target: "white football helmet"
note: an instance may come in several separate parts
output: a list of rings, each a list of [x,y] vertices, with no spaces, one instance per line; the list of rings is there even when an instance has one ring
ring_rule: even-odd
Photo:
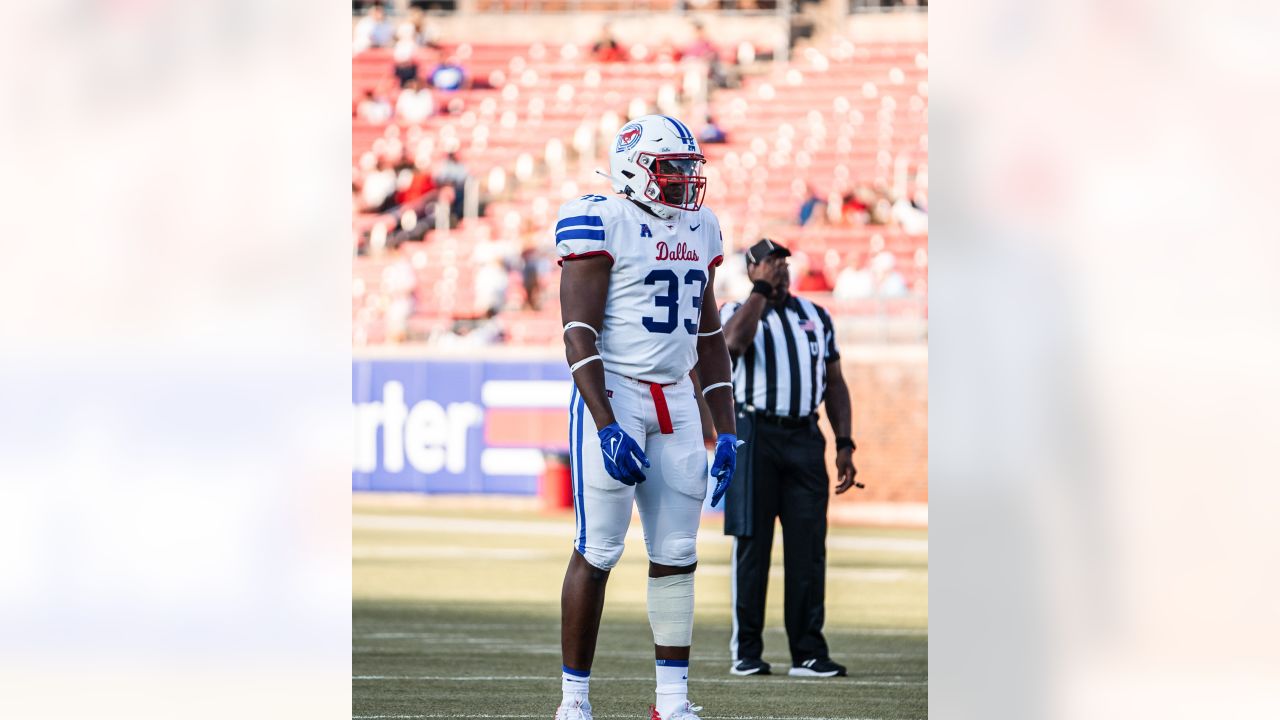
[[[646,115],[629,122],[620,129],[615,138],[610,161],[610,177],[615,191],[643,204],[664,219],[674,218],[680,211],[694,211],[700,208],[706,188],[706,179],[701,172],[705,161],[696,138],[686,125],[677,119],[660,115]]]

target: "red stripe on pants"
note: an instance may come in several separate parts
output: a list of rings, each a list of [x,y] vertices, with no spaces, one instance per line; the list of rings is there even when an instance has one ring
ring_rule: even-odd
[[[673,434],[673,428],[662,385],[655,383],[650,383],[649,386],[654,402],[661,434]]]

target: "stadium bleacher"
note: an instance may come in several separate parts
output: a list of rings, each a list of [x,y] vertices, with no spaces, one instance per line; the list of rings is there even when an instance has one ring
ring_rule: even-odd
[[[866,266],[877,253],[889,253],[909,292],[905,297],[822,298],[839,316],[925,316],[928,235],[887,218],[885,224],[827,223],[823,217],[801,228],[796,216],[809,187],[838,208],[841,194],[866,185],[908,200],[927,190],[927,46],[923,43],[858,43],[839,37],[797,49],[790,61],[742,64],[739,86],[712,90],[705,105],[681,98],[706,77],[703,68],[671,62],[592,63],[586,46],[465,42],[418,49],[418,67],[427,72],[436,58],[455,57],[467,68],[473,86],[453,92],[436,92],[437,113],[420,124],[365,122],[353,116],[353,188],[362,182],[361,164],[377,158],[426,157],[433,164],[455,149],[485,199],[483,213],[394,248],[382,245],[399,220],[399,208],[380,213],[356,212],[354,223],[353,333],[357,345],[457,337],[458,321],[481,321],[488,313],[487,294],[476,291],[479,266],[501,256],[514,269],[524,248],[544,248],[542,287],[555,289],[558,272],[545,239],[559,201],[605,187],[593,169],[606,166],[603,150],[625,118],[654,107],[681,115],[697,128],[707,113],[727,132],[727,143],[703,145],[709,179],[707,204],[721,218],[727,246],[735,248],[767,234],[825,267],[832,284],[841,268]],[[496,317],[509,344],[549,344],[559,335],[559,311],[555,292],[544,292],[539,310],[525,309],[520,270],[510,269],[505,304]],[[353,102],[372,89],[393,103],[398,89],[392,51],[376,47],[353,56]],[[744,49],[727,42],[720,52],[731,63]]]

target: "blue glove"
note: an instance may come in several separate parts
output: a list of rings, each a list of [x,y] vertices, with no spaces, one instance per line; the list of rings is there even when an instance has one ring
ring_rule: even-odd
[[[636,441],[615,422],[598,431],[600,440],[605,469],[611,477],[629,486],[645,480],[644,472],[640,468],[641,463],[647,469],[651,464]]]
[[[711,476],[717,481],[712,494],[711,506],[715,507],[723,497],[735,473],[737,448],[746,442],[739,441],[734,434],[722,433],[717,439],[714,457],[710,472]]]

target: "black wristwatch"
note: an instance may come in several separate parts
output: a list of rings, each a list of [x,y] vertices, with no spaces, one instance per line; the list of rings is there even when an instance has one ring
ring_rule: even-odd
[[[836,446],[838,451],[846,449],[856,450],[856,445],[852,438],[847,436],[836,437]]]
[[[773,286],[765,280],[755,280],[753,283],[752,293],[759,293],[769,299],[773,293]]]

